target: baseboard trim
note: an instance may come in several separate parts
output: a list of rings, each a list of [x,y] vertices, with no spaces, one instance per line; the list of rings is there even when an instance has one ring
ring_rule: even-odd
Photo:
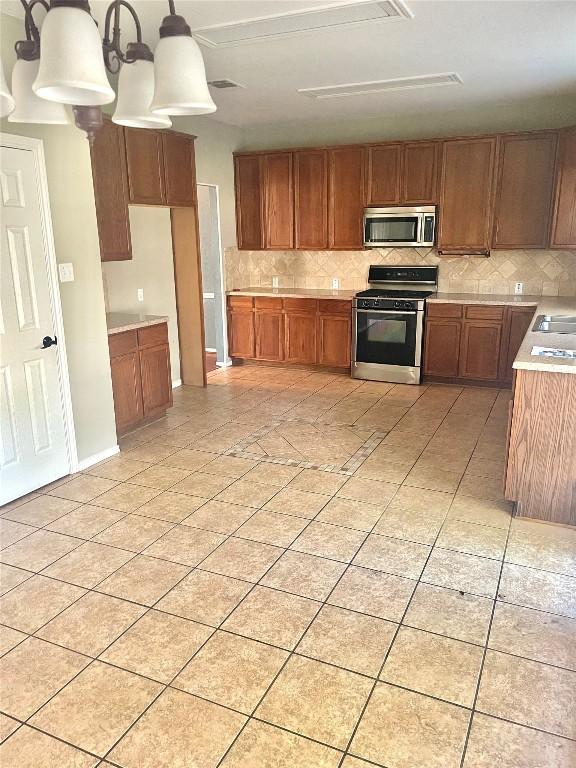
[[[182,386],[182,379],[172,380],[172,389],[178,388],[178,387]]]
[[[114,456],[120,452],[119,445],[112,446],[113,447],[100,452],[78,462],[78,465],[76,471],[82,471],[103,461]]]

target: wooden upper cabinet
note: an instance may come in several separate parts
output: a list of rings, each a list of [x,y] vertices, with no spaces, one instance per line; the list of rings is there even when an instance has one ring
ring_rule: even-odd
[[[367,204],[372,206],[381,205],[395,205],[401,203],[402,148],[402,144],[386,144],[378,146],[370,146],[367,151]]]
[[[95,141],[91,147],[91,155],[93,182],[101,258],[102,261],[128,260],[132,258],[131,241],[128,212],[128,190],[126,160],[124,141],[124,129],[106,119],[103,125],[96,135]]]
[[[293,154],[294,182],[295,228],[295,249],[324,249],[328,247],[328,211],[327,152],[323,150],[298,151]]]
[[[490,248],[492,224],[493,188],[496,147],[496,136],[487,138],[452,140],[445,141],[443,146],[440,197],[440,216],[438,246],[440,253],[488,253]]]
[[[329,247],[335,249],[357,249],[363,246],[363,232],[362,219],[364,203],[364,147],[344,147],[328,150],[329,184],[328,212],[329,230]]]
[[[529,248],[544,248],[548,245],[557,137],[555,133],[548,133],[510,136],[503,136],[500,140],[499,162],[492,247],[496,249]]]
[[[292,166],[293,168],[292,152],[280,152],[265,155],[263,159],[264,205],[264,217],[265,229],[264,247],[270,249],[292,249],[294,245],[294,195]]]
[[[576,249],[576,128],[560,132],[559,150],[556,179],[555,199],[551,239],[551,247],[559,249]]]
[[[196,199],[196,183],[194,145],[194,137],[171,132],[163,132],[162,135],[164,166],[165,203],[169,206],[180,207],[190,206],[194,204]]]
[[[401,178],[401,200],[403,204],[425,204],[432,205],[438,203],[438,186],[439,164],[440,142],[415,142],[403,144],[403,166]]]
[[[134,204],[157,205],[165,205],[166,201],[164,177],[164,166],[162,136],[160,132],[151,130],[130,128],[124,128],[129,187],[129,202]]]
[[[264,244],[263,233],[262,167],[262,155],[240,155],[235,157],[235,179],[237,239],[239,249],[252,250],[262,249]]]

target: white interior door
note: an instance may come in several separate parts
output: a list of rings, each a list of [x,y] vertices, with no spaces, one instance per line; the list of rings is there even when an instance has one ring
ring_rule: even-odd
[[[51,277],[50,246],[51,230],[46,221],[47,212],[43,209],[37,155],[34,151],[1,145],[0,154],[1,219],[0,294],[0,504],[6,503],[69,473],[71,465],[61,372],[61,358],[57,344],[43,347],[44,337],[56,338],[59,299],[57,284]]]

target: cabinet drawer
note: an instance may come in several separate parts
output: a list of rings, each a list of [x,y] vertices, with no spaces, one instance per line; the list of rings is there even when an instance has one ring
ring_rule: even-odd
[[[134,330],[110,335],[108,338],[109,352],[111,358],[126,354],[136,349],[138,345],[137,336],[137,332]]]
[[[168,343],[168,330],[166,322],[155,325],[146,327],[138,330],[138,341],[139,347],[145,347]]]
[[[228,296],[228,303],[229,307],[233,308],[250,309],[253,307],[253,298],[246,296]]]
[[[466,319],[497,320],[502,320],[504,315],[504,306],[480,305],[469,305],[464,307]]]
[[[281,298],[269,297],[254,297],[254,306],[256,310],[270,310],[281,311],[282,307],[283,300]]]
[[[350,314],[352,305],[350,301],[346,300],[328,299],[323,300],[319,300],[319,310],[321,314],[327,314],[331,315],[336,314]]]
[[[291,298],[287,299],[284,299],[283,305],[285,311],[289,312],[293,311],[301,313],[316,313],[317,309],[318,303],[315,299],[301,298]]]
[[[426,313],[428,317],[449,318],[462,318],[463,306],[459,304],[445,303],[446,304],[438,303],[433,303],[431,302],[426,304]]]

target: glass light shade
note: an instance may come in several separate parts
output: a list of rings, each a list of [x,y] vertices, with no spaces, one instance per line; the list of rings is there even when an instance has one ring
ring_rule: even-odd
[[[113,122],[125,126],[141,128],[155,128],[164,127],[168,128],[172,125],[170,117],[152,113],[150,107],[154,91],[154,65],[152,61],[142,60],[137,60],[132,63],[122,65],[118,81],[118,93],[116,109],[112,118]]]
[[[39,71],[33,89],[38,97],[52,101],[82,106],[103,105],[114,101],[115,95],[108,81],[106,74],[100,37],[97,26],[89,13],[78,8],[66,7],[55,7],[48,12],[41,29],[41,51]]]
[[[0,118],[8,116],[14,109],[15,105],[15,101],[9,90],[5,77],[2,63],[0,61]]]
[[[217,110],[209,92],[202,55],[198,45],[192,37],[184,35],[161,37],[155,51],[155,89],[151,109],[155,114],[182,115],[193,115],[208,114]]]
[[[15,63],[12,74],[12,90],[16,104],[14,111],[8,118],[10,122],[50,124],[69,124],[71,121],[66,107],[62,104],[39,98],[32,90],[32,85],[36,78],[39,65],[39,60],[28,61],[20,58]]]

